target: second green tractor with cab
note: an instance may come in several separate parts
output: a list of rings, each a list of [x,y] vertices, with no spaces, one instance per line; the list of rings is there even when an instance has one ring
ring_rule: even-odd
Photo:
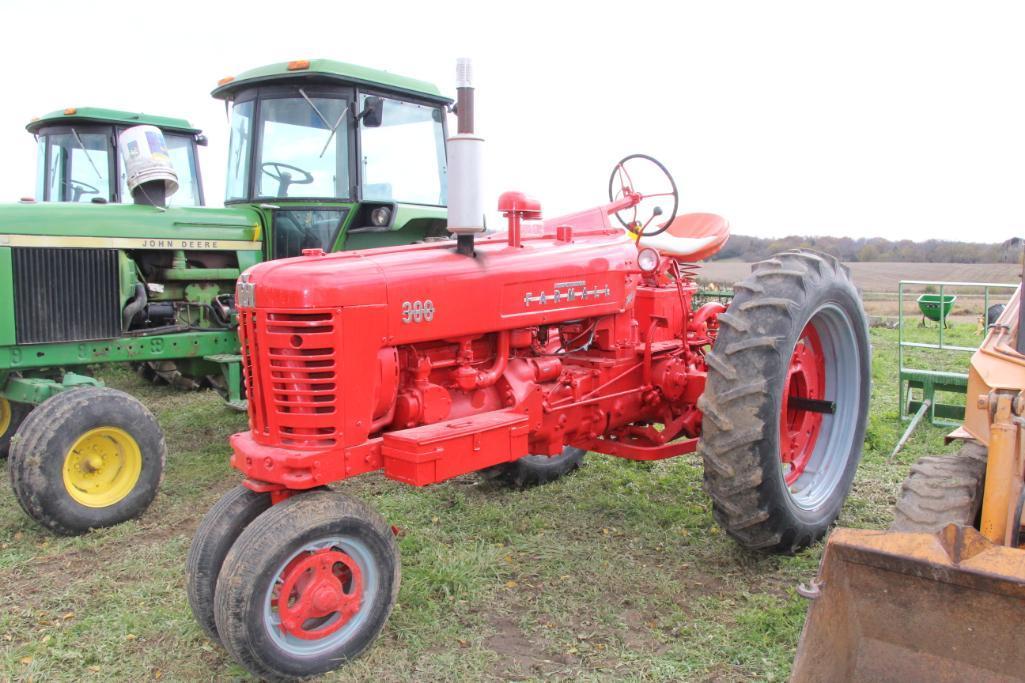
[[[40,178],[35,202],[0,205],[0,456],[9,452],[8,471],[18,500],[29,516],[58,534],[76,534],[125,521],[142,513],[155,497],[167,452],[160,426],[135,397],[109,388],[88,374],[89,365],[124,362],[184,386],[213,385],[234,408],[244,407],[234,297],[236,280],[247,267],[264,260],[297,256],[307,249],[334,251],[447,239],[446,113],[452,102],[429,83],[331,60],[301,60],[258,68],[221,81],[211,94],[231,107],[224,208],[204,208],[195,146],[204,139],[183,120],[110,120],[109,110],[64,110],[34,121],[28,128],[39,137]],[[129,203],[115,139],[121,129],[143,122],[162,129],[181,187],[165,206]]]

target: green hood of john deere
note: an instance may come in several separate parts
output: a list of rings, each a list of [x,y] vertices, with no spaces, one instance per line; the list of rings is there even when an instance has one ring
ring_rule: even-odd
[[[15,245],[18,241],[13,236],[43,236],[85,238],[137,238],[165,240],[192,241],[196,240],[255,241],[260,239],[261,223],[258,213],[254,209],[244,208],[175,207],[164,210],[153,207],[130,204],[92,204],[47,202],[36,203],[0,204],[0,246]],[[167,248],[204,248],[191,243],[183,245],[170,243]],[[62,244],[54,239],[52,246],[77,246],[70,242]],[[79,246],[102,246],[83,244]]]

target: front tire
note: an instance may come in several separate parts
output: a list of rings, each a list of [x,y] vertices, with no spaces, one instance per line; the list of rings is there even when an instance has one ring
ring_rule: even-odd
[[[12,439],[22,423],[35,406],[29,404],[16,402],[0,397],[0,460],[8,457]]]
[[[230,549],[245,528],[261,514],[271,507],[270,495],[266,493],[256,493],[239,484],[223,495],[205,515],[195,533],[187,555],[186,569],[188,601],[194,616],[210,639],[220,642],[215,623],[215,588],[222,565]]]
[[[114,525],[141,515],[154,499],[162,476],[167,451],[163,434],[155,418],[138,400],[122,392],[105,388],[89,387],[66,391],[52,396],[33,410],[19,428],[10,453],[9,474],[16,497],[27,514],[48,529],[62,535],[79,535],[91,529]]]
[[[966,442],[956,454],[948,456],[932,455],[922,457],[913,465],[903,485],[896,507],[894,521],[890,527],[892,531],[933,533],[941,530],[950,524],[966,527],[975,527],[982,503],[987,457],[987,448],[975,442]]]
[[[293,680],[329,671],[360,655],[379,635],[397,598],[400,576],[397,547],[391,529],[380,516],[363,503],[335,492],[315,492],[288,499],[261,514],[243,531],[225,558],[216,587],[215,608],[216,630],[229,653],[255,676],[270,680]]]
[[[737,294],[727,311],[719,316],[719,331],[713,350],[707,355],[708,379],[705,392],[697,404],[704,414],[700,451],[704,461],[705,487],[713,500],[713,517],[728,534],[746,548],[776,552],[794,552],[820,539],[839,514],[861,457],[870,393],[870,353],[867,322],[857,291],[845,268],[834,257],[801,250],[780,254],[754,265],[752,275],[734,286]]]

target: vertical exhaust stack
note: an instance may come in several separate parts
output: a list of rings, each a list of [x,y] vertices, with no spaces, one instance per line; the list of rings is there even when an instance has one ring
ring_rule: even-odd
[[[447,139],[447,147],[449,175],[448,230],[457,236],[457,252],[469,256],[474,255],[474,235],[485,231],[482,180],[483,139],[474,135],[474,89],[472,85],[472,68],[469,58],[459,58],[457,62],[456,74],[457,86],[457,134]]]

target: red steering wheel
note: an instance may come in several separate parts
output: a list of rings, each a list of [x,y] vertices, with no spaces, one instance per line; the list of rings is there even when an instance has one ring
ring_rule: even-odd
[[[622,225],[632,232],[641,236],[654,236],[666,231],[678,212],[679,194],[673,177],[662,163],[650,156],[642,154],[632,154],[619,161],[613,169],[609,182],[609,201],[614,202],[632,193],[641,195],[640,201],[632,207],[615,213],[616,217]],[[659,216],[668,216],[664,220],[660,219],[653,229],[647,229]],[[640,184],[652,192],[643,192],[637,188]],[[638,217],[648,217],[642,222]]]

